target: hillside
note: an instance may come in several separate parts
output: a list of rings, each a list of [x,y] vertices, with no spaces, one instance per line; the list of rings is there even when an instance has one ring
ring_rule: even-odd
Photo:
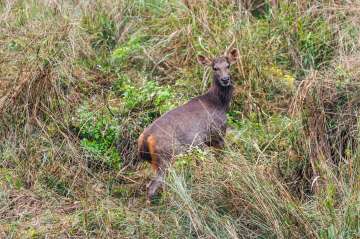
[[[285,238],[360,238],[360,148],[359,144],[360,70],[360,1],[248,0],[120,0],[70,1],[48,0],[12,0],[0,2],[0,238]],[[138,161],[136,141],[142,130],[162,114],[205,92],[211,84],[211,69],[198,64],[195,57],[201,54],[211,58],[221,55],[230,48],[238,48],[240,56],[231,69],[235,91],[228,117],[229,121],[225,147],[222,151],[194,148],[186,154],[179,156],[167,175],[165,189],[150,207],[146,205],[146,185],[153,176],[149,163]]]

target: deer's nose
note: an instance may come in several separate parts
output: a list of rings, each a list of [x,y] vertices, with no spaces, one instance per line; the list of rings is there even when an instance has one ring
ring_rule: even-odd
[[[221,80],[224,82],[226,82],[230,81],[230,77],[229,76],[225,76],[227,77],[223,77]]]
[[[221,82],[225,84],[228,84],[230,81],[230,77],[228,76],[221,78]]]
[[[220,84],[225,87],[225,86],[229,86],[230,84],[230,77],[228,76],[226,77],[224,77],[220,79]]]

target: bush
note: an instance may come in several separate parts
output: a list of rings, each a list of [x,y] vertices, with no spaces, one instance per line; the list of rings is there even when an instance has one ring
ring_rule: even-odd
[[[116,119],[110,113],[105,111],[105,109],[96,110],[92,110],[88,105],[84,105],[78,109],[76,113],[77,117],[74,117],[74,126],[78,128],[79,134],[81,138],[81,147],[85,150],[98,161],[105,164],[105,165],[115,169],[119,169],[121,165],[121,159],[118,151],[115,144],[119,136],[120,128]]]

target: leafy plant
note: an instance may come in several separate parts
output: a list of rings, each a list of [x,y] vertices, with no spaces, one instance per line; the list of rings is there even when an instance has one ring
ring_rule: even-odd
[[[144,37],[140,36],[132,36],[129,40],[115,49],[112,54],[112,59],[118,64],[123,64],[124,62],[131,54],[135,54],[139,52],[146,42]]]
[[[115,144],[117,140],[119,132],[119,127],[118,123],[114,117],[104,110],[92,111],[94,110],[85,104],[78,109],[74,122],[76,126],[79,130],[79,134],[81,138],[81,144],[82,148],[98,161],[102,162],[111,167],[117,169],[120,167],[121,163],[120,157]]]
[[[92,41],[92,46],[94,49],[101,50],[105,49],[110,52],[115,47],[116,43],[116,26],[113,20],[108,14],[104,12],[100,12],[93,15],[87,15],[83,17],[82,22],[82,27],[86,30],[88,34],[92,35],[93,40]]]
[[[174,98],[170,86],[159,86],[158,82],[152,81],[146,81],[143,87],[138,87],[133,84],[129,82],[128,78],[124,78],[119,81],[116,87],[121,93],[122,98],[124,105],[125,112],[130,111],[147,106],[154,109],[151,110],[158,112],[158,114],[162,114],[174,107]]]

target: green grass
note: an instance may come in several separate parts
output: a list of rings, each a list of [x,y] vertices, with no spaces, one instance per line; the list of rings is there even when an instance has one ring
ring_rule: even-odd
[[[221,0],[207,1],[153,0],[109,1],[49,1],[18,0],[0,2],[0,238],[285,238],[360,238],[360,175],[358,115],[359,109],[359,40],[357,2],[335,3],[331,1],[278,1],[278,6],[271,6],[268,1],[235,1]],[[230,111],[226,147],[221,151],[196,148],[178,157],[167,175],[165,189],[151,206],[146,205],[146,185],[152,176],[149,165],[138,162],[136,140],[144,128],[167,111],[206,91],[211,81],[211,70],[198,65],[195,56],[202,54],[212,57],[222,54],[230,45],[239,49],[240,58],[231,69],[236,91]]]

